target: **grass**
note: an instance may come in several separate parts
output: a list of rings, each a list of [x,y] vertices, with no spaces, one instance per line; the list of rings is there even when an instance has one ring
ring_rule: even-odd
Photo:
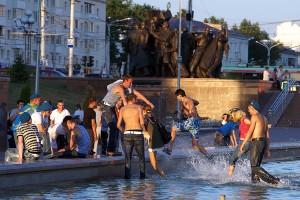
[[[43,99],[47,100],[51,100],[51,101],[55,107],[56,106],[56,102],[60,99],[64,100],[65,104],[65,108],[68,109],[71,114],[73,114],[75,110],[75,105],[78,103],[82,104],[82,102],[86,96],[86,92],[84,91],[72,91],[67,88],[66,84],[53,81],[53,82],[47,81],[49,82],[46,82],[40,81],[39,86],[39,93],[42,98]],[[8,105],[8,109],[9,111],[14,108],[15,108],[16,104],[16,102],[20,97],[21,90],[22,88],[25,84],[19,83],[14,83],[10,82],[9,85]],[[35,86],[35,82],[30,80],[30,84],[32,93],[34,93]]]

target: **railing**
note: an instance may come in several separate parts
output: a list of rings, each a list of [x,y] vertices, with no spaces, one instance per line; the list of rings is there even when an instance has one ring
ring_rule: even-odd
[[[271,106],[268,111],[268,114],[270,117],[275,114],[279,107],[282,105],[288,94],[291,89],[291,87],[295,84],[296,80],[292,78],[288,80],[285,86],[279,94],[276,99]]]

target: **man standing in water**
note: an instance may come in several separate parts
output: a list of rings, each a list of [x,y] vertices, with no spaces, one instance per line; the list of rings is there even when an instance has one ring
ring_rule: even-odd
[[[117,126],[120,131],[124,133],[124,137],[125,159],[125,178],[130,180],[131,174],[131,159],[134,146],[139,157],[140,165],[140,179],[145,178],[145,165],[144,142],[144,134],[149,139],[149,133],[145,130],[143,113],[141,106],[135,104],[137,97],[134,93],[130,93],[127,97],[128,102],[120,111],[119,117],[118,119]],[[122,125],[122,119],[125,123],[125,129]]]
[[[175,141],[177,131],[189,131],[190,134],[192,139],[192,147],[198,150],[204,155],[208,158],[210,159],[212,158],[205,149],[205,148],[199,145],[199,137],[200,125],[200,121],[197,114],[193,99],[190,98],[186,96],[185,91],[181,89],[177,89],[175,93],[177,100],[181,101],[185,115],[187,116],[187,120],[183,121],[185,122],[180,122],[171,128],[172,139],[171,140],[169,144],[169,148],[164,149],[163,151],[168,154],[171,155],[172,150],[174,141]]]
[[[278,184],[281,180],[278,178],[276,178],[271,175],[260,166],[264,154],[267,159],[270,155],[269,147],[270,139],[268,127],[268,123],[266,117],[265,117],[259,113],[260,107],[258,103],[252,100],[248,106],[248,110],[251,116],[251,120],[250,127],[243,142],[240,147],[240,151],[242,152],[245,145],[247,141],[251,138],[250,157],[251,168],[252,172],[251,176],[253,183],[260,182],[260,177],[264,181],[268,183],[274,184]]]

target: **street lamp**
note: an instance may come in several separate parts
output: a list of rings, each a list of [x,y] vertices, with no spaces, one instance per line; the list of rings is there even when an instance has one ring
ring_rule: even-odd
[[[272,45],[271,46],[271,42],[267,40],[263,40],[263,42],[256,41],[256,43],[257,43],[267,48],[267,66],[270,66],[270,52],[272,48],[280,44],[281,43],[279,43]]]
[[[125,18],[123,19],[116,20],[109,22],[105,22],[107,26],[107,31],[105,47],[106,47],[106,51],[105,56],[106,64],[108,71],[107,73],[109,77],[110,75],[110,47],[111,31],[111,26],[115,24],[116,23],[118,23],[124,21],[131,20],[131,18]]]
[[[16,24],[16,27],[23,32],[25,39],[25,56],[24,58],[25,64],[30,65],[31,63],[31,37],[33,33],[32,28],[32,26],[35,22],[32,11],[30,10],[26,10],[25,13],[25,17],[19,18],[14,20]]]

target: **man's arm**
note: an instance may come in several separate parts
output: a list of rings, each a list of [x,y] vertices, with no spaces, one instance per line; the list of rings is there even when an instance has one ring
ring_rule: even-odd
[[[74,130],[71,131],[70,142],[70,151],[75,150],[76,146],[77,142],[76,144],[76,139]]]
[[[140,93],[134,89],[133,92],[137,97],[139,99],[143,100],[146,104],[150,105],[153,110],[154,106],[146,97],[145,97]]]
[[[122,132],[124,132],[125,131],[123,126],[121,125],[122,123],[123,118],[122,115],[123,111],[123,107],[120,111],[117,124],[117,128]]]
[[[270,143],[270,138],[269,127],[266,117],[264,120],[265,124],[266,136],[266,144],[265,157],[268,158],[270,157],[270,153],[269,149]]]
[[[246,136],[240,147],[240,151],[242,151],[244,147],[244,146],[248,140],[252,137],[255,127],[256,123],[256,117],[258,116],[254,115],[256,116],[251,116],[251,120],[249,129],[247,133],[246,132]]]
[[[96,120],[95,119],[91,119],[92,128],[94,136],[94,141],[97,141],[98,140],[96,130],[97,125],[96,124]]]
[[[143,131],[144,139],[145,137],[148,141],[150,137],[150,136],[148,132],[145,127],[145,123],[143,113],[142,108],[143,107],[139,106],[139,114],[140,124]]]
[[[18,156],[19,154],[18,160],[18,164],[22,164],[23,156],[23,147],[24,149],[23,144],[23,136],[17,136],[18,138]]]
[[[127,100],[125,96],[124,87],[120,85],[118,85],[113,89],[115,93],[119,93],[122,100],[123,100],[123,104],[126,105],[127,105]]]

